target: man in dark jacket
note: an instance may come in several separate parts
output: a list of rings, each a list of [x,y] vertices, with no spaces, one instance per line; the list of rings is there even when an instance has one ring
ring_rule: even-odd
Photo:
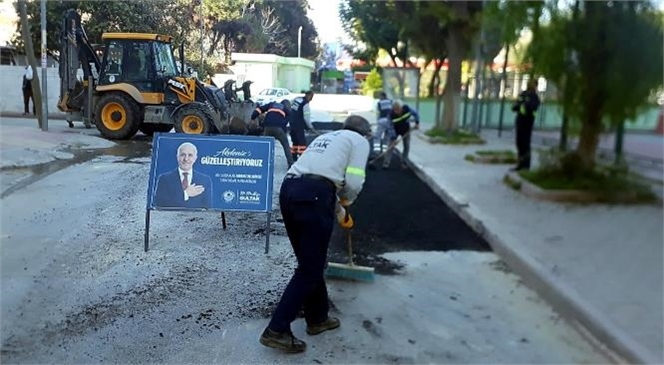
[[[523,169],[527,170],[530,169],[531,161],[531,140],[536,112],[540,104],[540,100],[536,92],[537,80],[532,80],[528,82],[527,89],[520,94],[515,104],[513,105],[512,110],[517,113],[515,122],[516,132],[516,144],[518,155],[518,162],[516,167],[511,170],[517,171]]]
[[[25,67],[25,72],[23,77],[22,88],[23,97],[24,103],[24,111],[23,115],[29,115],[29,104],[31,98],[33,105],[32,111],[33,109],[33,114],[36,114],[36,108],[34,102],[32,87],[33,72],[31,67],[29,65]]]
[[[273,102],[256,108],[250,117],[252,121],[263,115],[263,119],[261,125],[263,128],[263,134],[266,136],[271,136],[278,140],[282,146],[288,163],[288,168],[290,168],[293,163],[293,158],[286,133],[286,128],[289,122],[289,118],[291,111],[291,106],[289,101],[285,99],[280,102]]]
[[[311,115],[309,103],[313,98],[314,94],[313,91],[306,91],[303,97],[298,97],[293,100],[292,107],[292,116],[290,120],[290,134],[293,145],[291,149],[294,161],[306,150],[307,144],[305,134],[305,130],[316,132],[311,122]]]
[[[402,169],[407,168],[406,160],[408,159],[410,144],[410,134],[411,128],[410,123],[415,122],[413,129],[419,129],[419,115],[416,111],[401,101],[397,100],[393,102],[391,114],[390,112],[389,118],[391,121],[395,132],[392,137],[395,141],[400,135],[403,142],[403,147],[401,155],[401,165]],[[383,162],[383,168],[385,169],[389,167],[391,162],[392,153],[387,153]]]

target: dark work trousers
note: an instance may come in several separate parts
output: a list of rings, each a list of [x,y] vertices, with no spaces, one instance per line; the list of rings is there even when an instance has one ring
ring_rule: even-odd
[[[307,144],[305,135],[305,131],[303,127],[295,126],[295,127],[291,125],[290,133],[292,144],[291,150],[293,156],[293,160],[296,161],[299,156],[306,150]]]
[[[327,251],[335,220],[335,210],[336,192],[334,186],[327,182],[305,178],[286,178],[282,184],[279,197],[281,211],[287,233],[297,259],[298,265],[290,281],[285,290],[268,326],[271,330],[282,333],[290,331],[290,325],[296,318],[299,311],[303,307],[307,324],[317,324],[327,320],[329,308],[328,295],[324,275],[327,257]]]
[[[285,156],[287,160],[288,165],[289,169],[293,163],[293,159],[291,151],[286,133],[282,127],[270,126],[265,126],[263,132],[265,136],[271,136],[278,140],[282,146],[284,151]]]
[[[529,169],[531,164],[531,140],[534,123],[534,117],[530,117],[521,115],[518,115],[516,119],[516,144],[518,155],[518,161],[517,168]]]
[[[31,87],[27,87],[29,88],[22,88],[24,105],[24,113],[27,114],[29,113],[29,104],[31,98],[32,100],[33,106],[32,111],[33,109],[33,114],[36,114],[36,106],[35,108],[33,93]]]
[[[394,133],[392,141],[396,140],[401,135],[403,144],[401,156],[402,165],[408,158],[410,146],[410,136],[408,133],[410,130],[410,121],[401,121],[403,122],[393,123],[395,133]],[[392,156],[395,153],[394,150],[384,156],[383,167],[389,167],[391,162]]]

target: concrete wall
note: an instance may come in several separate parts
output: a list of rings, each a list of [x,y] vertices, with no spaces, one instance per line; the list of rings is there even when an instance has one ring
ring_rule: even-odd
[[[552,129],[556,129],[560,128],[562,120],[562,114],[561,109],[556,103],[544,102],[537,113],[536,122],[536,128]],[[649,106],[642,109],[636,118],[627,121],[626,127],[628,130],[649,131],[654,131],[656,127],[659,112],[659,108],[655,106]],[[498,128],[500,117],[500,101],[489,101],[483,109],[482,116],[482,126],[490,128]],[[418,111],[421,117],[421,121],[428,124],[433,124],[435,113],[435,101],[431,99],[420,100]],[[460,124],[470,124],[473,118],[473,101],[469,100],[467,104],[462,101],[459,113],[459,120]],[[511,111],[511,105],[512,101],[506,100],[505,106],[503,112],[503,128],[513,128],[515,117],[515,113]],[[417,106],[415,100],[406,98],[404,102],[413,107]],[[441,104],[441,113],[445,105]],[[464,119],[464,107],[466,110]]]
[[[0,112],[23,113],[22,80],[25,68],[21,66],[0,65],[0,98]],[[60,80],[57,68],[51,67],[47,69],[47,92],[49,113],[59,113],[57,105],[60,89]],[[41,68],[37,68],[37,72],[41,82],[42,71]],[[29,106],[32,107],[32,101]]]
[[[251,88],[252,95],[258,94],[261,90],[271,87],[282,87],[290,89],[293,93],[298,93],[302,90],[308,90],[310,87],[310,75],[314,68],[314,62],[306,59],[284,57],[268,54],[257,54],[235,53],[231,56],[236,65],[230,67],[239,83],[247,79],[253,81]]]

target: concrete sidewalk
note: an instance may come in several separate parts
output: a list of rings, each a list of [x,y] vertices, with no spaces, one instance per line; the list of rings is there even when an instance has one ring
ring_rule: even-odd
[[[502,179],[510,166],[474,164],[463,159],[465,155],[481,149],[504,149],[513,147],[511,138],[496,139],[494,132],[484,136],[488,143],[482,146],[452,146],[427,143],[419,130],[412,139],[410,160],[415,172],[474,229],[484,236],[492,247],[524,281],[549,301],[564,317],[627,361],[659,364],[663,362],[663,227],[663,208],[655,205],[633,206],[584,205],[565,204],[537,201],[524,196],[503,184]]]
[[[73,154],[67,151],[72,149],[83,148],[107,148],[115,145],[115,143],[101,138],[97,129],[85,129],[82,124],[76,123],[74,128],[69,128],[65,120],[49,120],[49,132],[44,132],[38,128],[36,118],[24,118],[0,117],[0,170],[9,168],[24,167],[47,163],[57,159],[68,159],[73,158]]]

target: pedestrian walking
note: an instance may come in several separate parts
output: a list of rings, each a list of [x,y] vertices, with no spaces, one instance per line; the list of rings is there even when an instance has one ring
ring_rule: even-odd
[[[307,334],[315,335],[340,327],[340,320],[328,316],[329,308],[328,296],[324,276],[328,247],[335,219],[346,229],[351,229],[355,223],[345,209],[355,201],[365,181],[365,169],[369,154],[369,139],[371,135],[371,127],[367,120],[359,116],[350,116],[344,121],[343,129],[322,135],[314,139],[306,151],[289,169],[281,186],[279,201],[285,227],[297,261],[297,267],[278,304],[267,327],[260,337],[260,344],[292,353],[304,352],[307,344],[293,335],[290,325],[303,307]]]
[[[531,143],[532,135],[536,113],[540,104],[540,100],[536,90],[537,84],[537,80],[530,80],[527,85],[527,89],[521,93],[512,108],[512,111],[516,112],[515,126],[516,130],[516,144],[518,156],[518,162],[516,167],[512,168],[512,171],[529,170],[531,165]]]
[[[34,101],[33,91],[32,89],[33,71],[31,66],[27,65],[23,76],[22,85],[22,90],[24,106],[24,111],[23,115],[29,115],[29,104],[31,98],[33,106],[32,111],[33,115],[37,114],[36,113],[36,107]]]

